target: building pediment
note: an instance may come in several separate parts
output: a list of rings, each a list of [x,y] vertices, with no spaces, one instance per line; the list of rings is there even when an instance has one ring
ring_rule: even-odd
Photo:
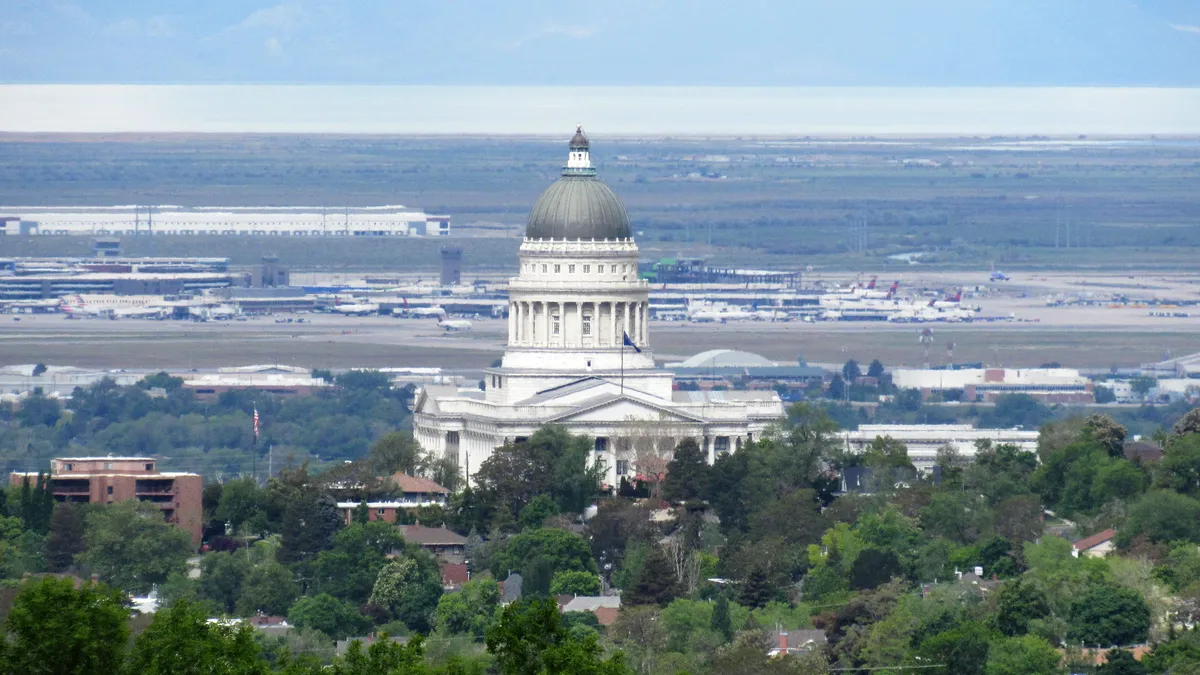
[[[703,424],[703,419],[671,407],[667,402],[658,403],[654,401],[642,399],[633,395],[616,393],[603,396],[583,402],[575,409],[547,419],[547,423],[565,424],[572,423],[589,423],[610,424],[634,422],[669,424],[675,423],[686,424]]]

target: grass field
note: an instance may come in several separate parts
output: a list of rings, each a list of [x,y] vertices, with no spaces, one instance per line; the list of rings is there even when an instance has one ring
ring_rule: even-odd
[[[1041,139],[897,139],[845,142],[805,139],[593,138],[593,149],[601,174],[625,201],[647,255],[718,254],[739,265],[761,260],[778,267],[877,267],[892,253],[921,251],[925,262],[949,269],[996,264],[1045,268],[1140,265],[1144,268],[1183,268],[1190,264],[1189,250],[1200,243],[1200,204],[1193,189],[1200,172],[1200,144],[1191,139],[1051,143]],[[516,237],[534,199],[557,175],[566,139],[436,137],[151,135],[122,136],[18,135],[0,135],[0,204],[58,204],[307,205],[320,206],[406,204],[453,216],[456,228]],[[382,249],[280,243],[297,265],[371,266],[386,255],[422,264],[425,249],[404,244]],[[489,264],[513,245],[470,243],[480,264]],[[214,254],[241,253],[242,241],[205,241]],[[195,250],[198,242],[155,243],[156,250]],[[7,254],[12,244],[0,242],[0,253]]]

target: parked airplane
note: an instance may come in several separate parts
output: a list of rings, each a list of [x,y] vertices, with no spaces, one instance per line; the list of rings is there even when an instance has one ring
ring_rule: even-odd
[[[1011,278],[1000,271],[992,271],[990,275],[989,280],[994,282],[997,281],[1010,281]]]
[[[393,314],[398,316],[413,317],[435,317],[441,319],[445,318],[447,314],[445,310],[439,306],[433,306],[429,307],[397,308],[393,309]]]
[[[438,326],[447,332],[453,332],[468,331],[472,329],[472,324],[469,320],[461,319],[458,320],[442,319],[437,322]]]
[[[333,307],[332,311],[343,314],[353,316],[364,316],[379,313],[379,305],[372,303],[357,303],[355,304],[338,304]]]

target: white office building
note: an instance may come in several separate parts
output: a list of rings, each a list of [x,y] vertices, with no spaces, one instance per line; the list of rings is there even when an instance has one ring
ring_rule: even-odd
[[[510,280],[508,342],[501,366],[487,371],[484,390],[428,385],[417,391],[414,403],[414,432],[425,450],[454,457],[469,477],[498,446],[528,437],[544,425],[555,424],[595,439],[594,461],[604,461],[608,484],[615,485],[620,478],[659,471],[677,442],[690,436],[700,442],[710,460],[760,436],[784,415],[783,404],[775,392],[675,392],[673,374],[655,367],[650,348],[648,284],[637,276],[638,251],[624,206],[614,192],[597,178],[590,160],[588,141],[580,129],[570,141],[568,160],[560,179],[545,190],[532,209],[519,252],[519,274]]]
[[[1035,430],[1011,429],[992,429],[976,428],[969,424],[945,424],[941,425],[860,425],[857,430],[840,432],[847,450],[862,453],[877,437],[888,437],[901,442],[907,446],[909,459],[918,470],[927,470],[935,465],[938,450],[944,446],[954,447],[962,457],[972,461],[976,454],[976,441],[987,440],[994,446],[1008,444],[1016,446],[1025,451],[1036,451],[1039,432]]]

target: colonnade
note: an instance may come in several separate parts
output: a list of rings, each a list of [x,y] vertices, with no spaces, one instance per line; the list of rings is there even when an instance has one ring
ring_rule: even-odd
[[[623,332],[640,348],[648,344],[649,301],[558,301],[514,300],[510,302],[508,332],[510,346],[565,347],[616,347],[621,345]]]

